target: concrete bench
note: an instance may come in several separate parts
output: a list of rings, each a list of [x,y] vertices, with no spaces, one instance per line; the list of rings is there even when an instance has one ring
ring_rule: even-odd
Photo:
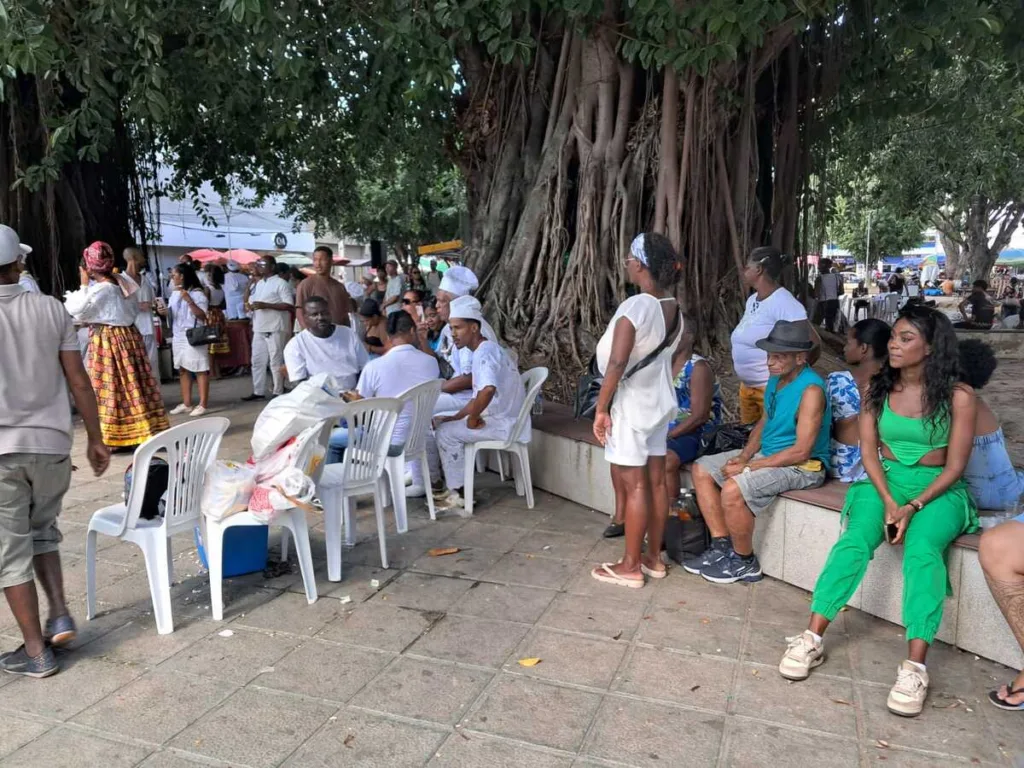
[[[785,493],[757,522],[754,536],[756,549],[765,574],[811,591],[840,532],[840,517],[847,486],[834,480],[817,489]],[[603,451],[593,435],[591,420],[574,421],[570,407],[544,402],[544,414],[533,417],[533,437],[530,448],[533,479],[536,487],[609,515],[614,514],[614,493]],[[990,594],[978,558],[979,535],[965,535],[958,538],[948,553],[948,571],[954,594],[946,600],[943,621],[938,634],[940,640],[1017,669],[1024,668],[1024,656]],[[848,605],[900,625],[901,621],[903,547],[882,545],[878,550],[859,589]]]

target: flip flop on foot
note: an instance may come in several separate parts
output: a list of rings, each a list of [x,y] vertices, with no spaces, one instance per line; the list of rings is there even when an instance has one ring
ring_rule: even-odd
[[[653,579],[663,579],[667,577],[668,569],[664,564],[660,570],[649,567],[641,562],[641,572],[646,576]]]
[[[601,582],[633,589],[638,589],[644,587],[645,581],[642,575],[640,579],[626,577],[619,574],[612,570],[613,563],[605,563],[592,570],[591,574],[593,578]]]
[[[1012,681],[1004,686],[1006,692],[1004,696],[1000,696],[1004,689],[990,692],[988,696],[990,702],[995,706],[1001,709],[1009,711],[1024,711],[1024,697],[1020,702],[1015,704],[1008,701],[1011,697],[1020,696],[1024,696],[1024,687],[1014,689]]]

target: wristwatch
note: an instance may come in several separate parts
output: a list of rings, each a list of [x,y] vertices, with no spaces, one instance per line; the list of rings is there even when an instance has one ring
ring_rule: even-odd
[[[920,500],[916,499],[913,499],[908,502],[911,506],[915,508],[916,511],[920,512],[923,508],[924,504]]]

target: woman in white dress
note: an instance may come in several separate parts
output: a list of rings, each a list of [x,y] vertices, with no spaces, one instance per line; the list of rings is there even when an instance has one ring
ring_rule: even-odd
[[[206,324],[206,314],[209,308],[209,300],[193,267],[186,262],[175,266],[171,273],[172,293],[167,307],[160,312],[170,317],[173,336],[172,341],[173,365],[179,370],[182,403],[169,412],[174,415],[190,412],[190,416],[201,416],[207,412],[209,389],[210,356],[207,346],[190,346],[187,337],[188,330]],[[192,382],[193,374],[198,381],[199,405],[192,408]]]
[[[664,529],[668,514],[668,499],[664,491],[668,425],[678,410],[670,362],[684,330],[675,290],[681,264],[668,238],[652,232],[635,237],[625,264],[628,281],[640,288],[641,293],[622,302],[596,348],[597,363],[604,377],[595,412],[594,435],[605,448],[605,459],[611,466],[613,485],[625,491],[625,555],[619,563],[603,563],[592,571],[593,579],[628,588],[643,588],[646,578],[663,579],[667,572],[660,555]],[[645,533],[647,537],[647,554],[642,554]]]

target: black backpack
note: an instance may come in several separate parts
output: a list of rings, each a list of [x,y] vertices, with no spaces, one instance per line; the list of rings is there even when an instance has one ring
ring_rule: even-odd
[[[664,534],[664,545],[667,556],[676,563],[682,564],[683,560],[703,553],[710,544],[710,534],[697,504],[693,491],[683,491],[680,506],[670,512],[666,522]]]
[[[169,466],[166,460],[155,455],[150,462],[146,480],[145,490],[140,515],[140,519],[151,520],[165,515],[165,498],[169,482]],[[133,479],[133,464],[130,464],[124,474],[124,497],[126,505],[130,496]]]

